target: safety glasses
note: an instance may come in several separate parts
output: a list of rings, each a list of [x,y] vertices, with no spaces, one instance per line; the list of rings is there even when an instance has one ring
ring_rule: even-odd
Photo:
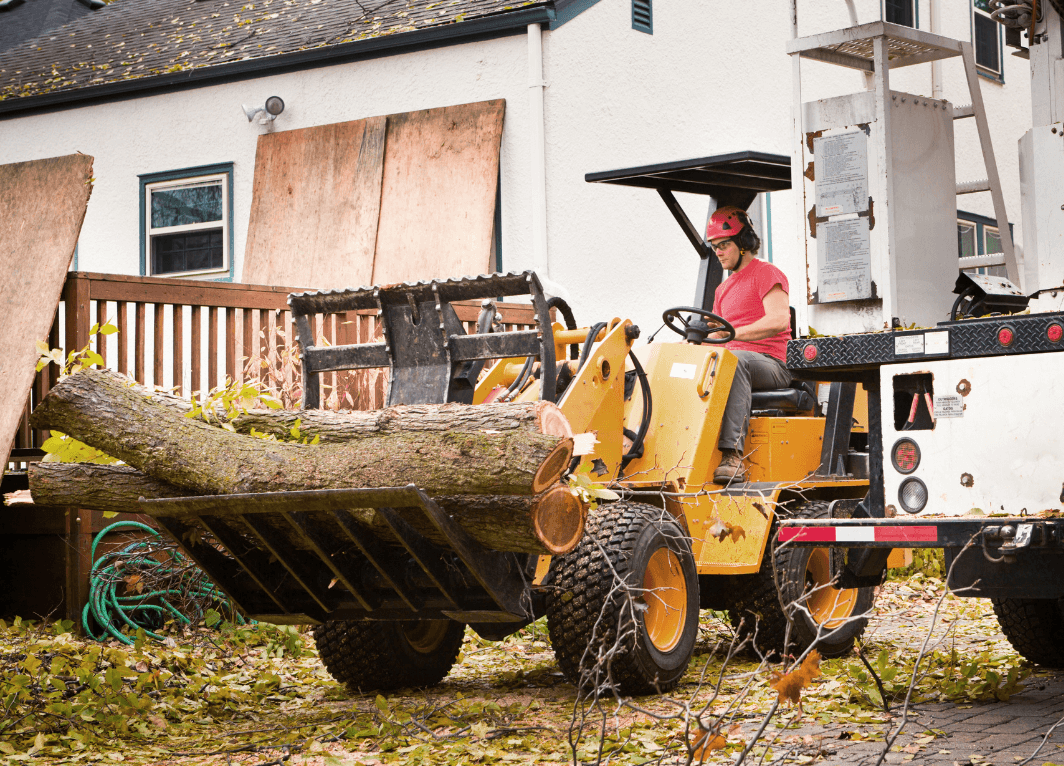
[[[723,251],[730,243],[735,241],[731,238],[726,238],[716,243],[709,243],[710,247],[719,252]]]

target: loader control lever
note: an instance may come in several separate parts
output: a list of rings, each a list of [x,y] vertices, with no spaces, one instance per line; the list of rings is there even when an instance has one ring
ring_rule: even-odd
[[[673,331],[682,336],[689,342],[697,345],[706,344],[717,345],[727,343],[735,338],[735,329],[727,320],[706,310],[694,307],[673,307],[663,312],[662,319],[666,326]],[[710,337],[713,333],[724,332],[724,337]],[[692,314],[696,317],[684,316],[684,314]]]

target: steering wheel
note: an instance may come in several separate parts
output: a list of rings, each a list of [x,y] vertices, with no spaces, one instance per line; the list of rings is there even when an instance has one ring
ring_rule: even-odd
[[[681,306],[667,309],[662,316],[663,321],[670,330],[684,337],[688,342],[698,345],[704,344],[717,345],[726,344],[735,338],[735,328],[725,319],[706,310],[694,307],[685,307]],[[710,337],[711,334],[722,331],[726,333],[726,337]],[[684,313],[695,315],[699,318],[685,317]]]

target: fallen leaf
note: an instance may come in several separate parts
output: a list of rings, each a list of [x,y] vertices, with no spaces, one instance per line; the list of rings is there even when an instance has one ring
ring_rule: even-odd
[[[731,528],[730,535],[733,542],[737,542],[740,538],[740,537],[745,538],[746,535],[745,530],[742,526],[736,525]]]
[[[135,669],[140,673],[148,672],[149,667],[146,661],[142,660],[135,665]]]
[[[780,702],[788,701],[796,705],[800,704],[801,698],[801,691],[810,683],[812,679],[820,675],[820,653],[814,649],[806,657],[802,662],[799,668],[785,675],[775,671],[770,676],[770,686],[778,692]]]

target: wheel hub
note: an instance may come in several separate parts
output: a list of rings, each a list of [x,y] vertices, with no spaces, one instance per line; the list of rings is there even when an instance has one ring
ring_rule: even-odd
[[[858,589],[839,589],[831,586],[830,553],[825,547],[811,550],[806,571],[806,594],[805,603],[814,621],[828,629],[838,628],[852,615],[857,598]]]
[[[679,558],[669,548],[660,548],[651,556],[644,573],[642,600],[645,604],[644,623],[649,639],[658,650],[665,652],[671,650],[680,642],[687,615],[687,589]]]

